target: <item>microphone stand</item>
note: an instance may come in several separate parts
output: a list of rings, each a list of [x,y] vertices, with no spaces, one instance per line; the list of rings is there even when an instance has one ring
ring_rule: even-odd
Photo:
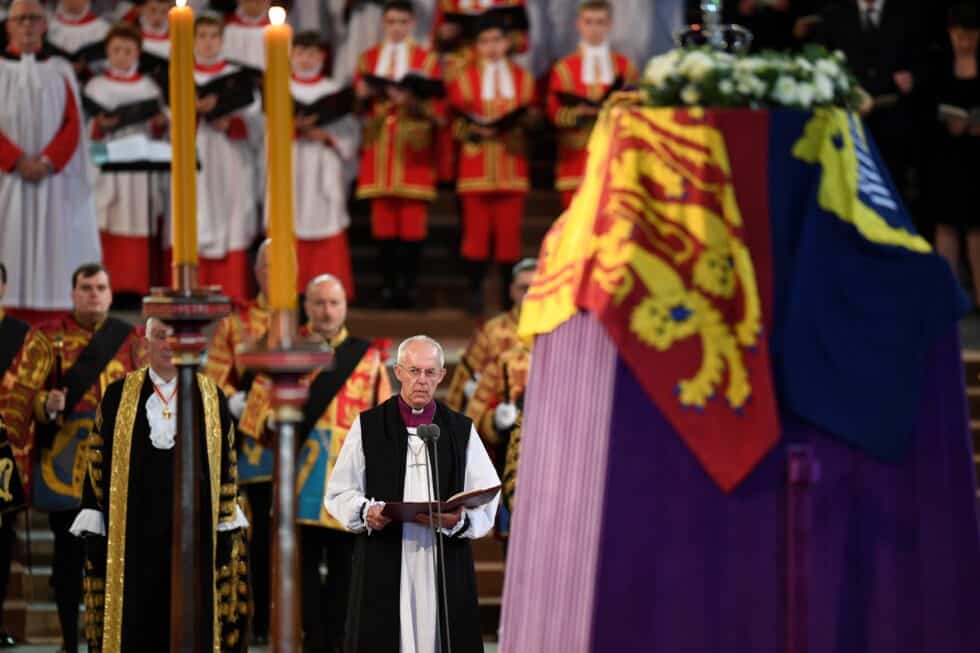
[[[437,633],[445,636],[447,653],[452,653],[446,582],[446,575],[443,543],[441,538],[442,520],[441,510],[436,512],[436,522],[433,521],[432,494],[434,490],[436,503],[441,504],[439,484],[433,480],[433,469],[430,463],[429,444],[432,444],[432,459],[435,469],[435,481],[439,478],[438,455],[436,441],[439,436],[438,427],[433,425],[421,425],[416,431],[425,444],[426,456],[426,467],[429,481],[427,484],[430,527],[433,533],[435,549],[433,553],[437,576],[436,587],[437,602],[441,597],[442,611],[437,608]]]

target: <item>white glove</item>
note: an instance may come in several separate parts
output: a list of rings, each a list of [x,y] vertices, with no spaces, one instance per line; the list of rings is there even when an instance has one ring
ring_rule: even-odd
[[[499,431],[504,431],[510,429],[516,422],[518,415],[518,410],[515,404],[511,403],[499,403],[495,409],[493,419],[495,428]]]
[[[480,374],[476,374],[473,379],[465,383],[463,390],[465,397],[468,399],[472,398],[473,394],[474,394],[480,379]]]
[[[243,391],[236,391],[228,400],[228,405],[229,411],[236,420],[241,418],[245,408],[246,402],[246,393]]]

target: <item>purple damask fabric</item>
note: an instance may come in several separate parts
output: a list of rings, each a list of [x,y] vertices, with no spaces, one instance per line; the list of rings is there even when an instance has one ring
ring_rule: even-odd
[[[820,466],[820,477],[803,491],[812,519],[802,576],[806,631],[795,649],[821,653],[954,653],[980,651],[980,533],[958,336],[951,332],[933,350],[911,454],[897,464],[883,463],[784,413],[782,441],[735,491],[725,495],[709,478],[621,362],[599,323],[582,313],[535,343],[527,405],[539,407],[526,415],[501,627],[501,650],[506,653],[588,651],[626,653],[774,652],[787,650],[787,449],[806,444]]]

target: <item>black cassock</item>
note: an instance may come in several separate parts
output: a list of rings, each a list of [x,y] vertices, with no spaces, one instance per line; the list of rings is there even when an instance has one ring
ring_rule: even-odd
[[[169,651],[173,475],[174,449],[164,450],[153,447],[145,405],[154,390],[146,368],[132,373],[107,387],[89,443],[89,464],[82,507],[101,511],[107,530],[106,537],[86,535],[86,571],[85,575],[86,633],[90,651],[149,653],[155,651]],[[201,529],[203,546],[200,555],[202,602],[200,609],[202,640],[198,650],[212,651],[217,638],[222,651],[245,651],[248,601],[246,546],[244,530],[217,531],[213,525],[234,522],[237,510],[237,481],[233,425],[223,396],[211,380],[198,374],[196,399],[201,419]]]

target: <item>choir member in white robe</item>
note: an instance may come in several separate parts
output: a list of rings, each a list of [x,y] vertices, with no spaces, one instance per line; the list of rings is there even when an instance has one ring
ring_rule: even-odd
[[[169,60],[170,46],[168,12],[170,5],[169,0],[145,0],[139,8],[138,24],[142,37],[142,51],[161,59]]]
[[[416,516],[416,523],[393,522],[382,514],[385,501],[426,501],[435,494],[427,473],[426,458],[434,449],[438,451],[439,475],[434,474],[443,499],[461,491],[485,489],[499,485],[499,479],[470,419],[433,400],[434,392],[445,375],[443,350],[435,340],[417,335],[399,345],[395,373],[401,384],[400,395],[359,415],[348,432],[326,490],[326,509],[351,532],[360,534],[356,541],[345,651],[352,653],[430,653],[446,650],[446,641],[437,628],[441,605],[436,591],[437,573],[433,557],[435,539],[427,515]],[[469,542],[491,532],[500,494],[480,507],[442,514],[439,538],[445,558],[445,583],[449,616],[451,649],[458,653],[483,651],[473,561]],[[440,426],[441,436],[428,446],[417,436],[417,426],[430,423]]]
[[[0,61],[0,258],[10,270],[7,305],[21,308],[52,311],[68,310],[72,305],[70,293],[64,282],[80,264],[101,259],[88,159],[88,149],[81,122],[80,94],[71,68],[63,59],[38,57],[47,20],[38,0],[13,0],[7,22],[9,45]]]
[[[352,82],[359,57],[365,51],[380,43],[383,35],[382,28],[383,5],[372,0],[327,0],[332,24],[334,28],[333,77],[341,83],[348,84]]]
[[[325,125],[317,126],[315,116],[298,116],[295,121],[297,133],[293,148],[294,164],[295,231],[297,238],[298,287],[303,288],[311,279],[328,272],[340,279],[348,298],[353,297],[354,289],[346,229],[350,223],[347,205],[348,190],[352,178],[347,171],[355,168],[360,141],[360,125],[350,112],[342,117]],[[294,38],[291,56],[293,73],[290,85],[291,94],[297,102],[308,105],[339,92],[344,87],[335,80],[322,75],[326,52],[317,32],[302,32]]]
[[[222,54],[228,61],[261,71],[265,70],[265,48],[263,36],[265,27],[269,25],[268,12],[271,0],[238,0],[236,11],[228,16],[224,29]]]
[[[83,49],[103,42],[111,26],[110,22],[94,14],[91,10],[89,0],[60,0],[50,18],[46,39],[49,43],[59,49],[70,54],[78,53]],[[91,65],[79,60],[73,60],[72,64],[79,81],[84,82],[104,66],[104,61],[101,57],[92,61]]]
[[[258,234],[259,225],[257,205],[263,193],[258,182],[263,154],[264,121],[259,94],[257,89],[252,104],[229,115],[213,120],[199,119],[196,141],[201,168],[197,176],[197,215],[200,283],[221,285],[226,295],[239,302],[246,302],[251,296],[251,272],[247,252]],[[221,19],[213,14],[205,13],[197,16],[195,23],[195,84],[202,85],[220,77],[239,72],[240,68],[225,61],[221,56]],[[216,100],[212,95],[197,99],[199,117],[214,108]],[[164,237],[169,238],[170,228],[164,230]]]
[[[161,173],[135,172],[104,172],[95,168],[95,201],[104,260],[117,291],[147,294],[152,281],[148,263],[150,256],[150,240],[158,231],[158,221],[165,208],[167,191]],[[141,74],[137,70],[140,48],[140,32],[130,24],[119,24],[111,29],[106,40],[108,67],[106,72],[91,79],[85,86],[83,95],[109,111],[124,105],[153,100],[160,102],[161,112],[151,119],[141,123],[114,129],[118,119],[101,113],[90,118],[88,131],[93,141],[108,141],[137,134],[159,139],[165,134],[167,120],[162,111],[164,104],[158,85],[149,77]]]

